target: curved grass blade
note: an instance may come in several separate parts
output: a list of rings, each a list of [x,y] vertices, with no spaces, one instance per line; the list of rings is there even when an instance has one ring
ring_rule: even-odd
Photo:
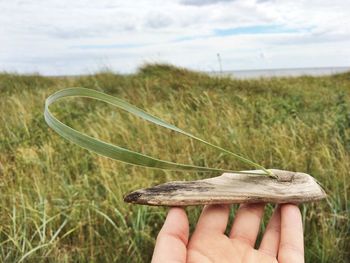
[[[223,172],[250,173],[248,172],[240,172],[229,170],[215,168],[196,166],[192,165],[180,164],[155,158],[114,145],[89,136],[75,130],[61,122],[53,116],[48,107],[56,101],[65,97],[76,97],[74,96],[93,98],[113,105],[143,119],[155,124],[169,129],[194,139],[225,153],[233,156],[241,161],[264,171],[261,175],[275,176],[270,172],[258,164],[243,157],[199,138],[140,109],[118,98],[95,90],[83,88],[67,88],[59,91],[51,95],[46,99],[45,104],[44,116],[47,123],[50,127],[63,137],[72,142],[82,147],[107,157],[131,164],[154,168],[173,170],[182,170],[202,172]]]

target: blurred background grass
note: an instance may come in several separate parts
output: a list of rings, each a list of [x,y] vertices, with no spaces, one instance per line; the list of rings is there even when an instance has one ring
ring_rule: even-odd
[[[83,87],[95,89],[117,96],[197,136],[247,157],[269,168],[276,168],[309,173],[319,180],[328,194],[328,199],[318,203],[301,205],[304,223],[307,262],[346,262],[350,257],[349,185],[350,181],[350,73],[323,77],[273,78],[268,79],[242,80],[215,77],[170,66],[157,64],[143,66],[134,75],[120,75],[107,71],[93,75],[77,77],[44,77],[36,75],[27,76],[4,73],[0,74],[0,240],[0,261],[7,262],[21,261],[26,262],[149,262],[156,236],[164,220],[166,208],[128,205],[123,202],[123,197],[127,192],[171,180],[196,179],[213,176],[218,174],[169,172],[131,166],[96,155],[66,141],[60,137],[47,126],[43,118],[43,106],[46,97],[57,90],[68,87]],[[61,120],[79,130],[107,141],[160,158],[178,162],[239,170],[252,168],[179,135],[141,120],[106,104],[88,99],[68,99],[53,105],[52,110]],[[193,228],[201,208],[189,207],[187,211]],[[272,210],[269,205],[267,215]]]

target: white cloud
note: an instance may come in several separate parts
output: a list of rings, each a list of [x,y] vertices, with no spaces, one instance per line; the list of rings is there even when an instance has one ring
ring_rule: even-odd
[[[72,1],[63,0],[59,1],[50,0],[14,1],[0,1],[2,13],[0,17],[0,70],[27,72],[37,71],[44,74],[76,74],[90,72],[102,67],[108,66],[120,72],[134,71],[142,62],[168,62],[183,66],[201,70],[216,70],[218,66],[216,54],[220,52],[224,69],[244,69],[286,67],[323,66],[350,66],[350,29],[349,2],[336,0],[332,1],[292,1],[214,0],[120,1],[107,0],[93,1],[82,0]],[[260,32],[271,26],[275,28],[285,28],[284,32]],[[213,33],[225,29],[233,35],[219,36]],[[243,30],[249,30],[244,34],[237,34]]]
[[[219,3],[222,3],[236,1],[234,0],[183,0],[179,3],[186,5],[198,6],[211,5]]]

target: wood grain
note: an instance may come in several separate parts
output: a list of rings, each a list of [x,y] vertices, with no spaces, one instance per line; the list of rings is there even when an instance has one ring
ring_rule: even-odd
[[[193,205],[216,204],[253,203],[261,202],[272,203],[300,203],[318,201],[326,197],[326,195],[324,191],[313,177],[304,173],[270,169],[278,178],[274,178],[255,174],[263,171],[259,170],[246,171],[251,174],[243,174],[225,173],[220,176],[196,181],[174,181],[144,189],[137,190],[125,196],[124,201],[129,203],[159,206],[184,206]]]

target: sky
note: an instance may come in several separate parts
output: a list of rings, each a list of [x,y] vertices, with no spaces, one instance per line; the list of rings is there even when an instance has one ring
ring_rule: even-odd
[[[319,67],[350,66],[350,1],[338,0],[282,0],[157,0],[153,1],[145,0],[130,1],[108,0],[91,1],[79,0],[72,1],[64,0],[0,0],[0,71],[24,73],[39,73],[45,75],[67,75],[86,74],[108,69],[121,73],[132,73],[145,63],[167,63],[196,70],[213,72],[220,70],[220,63],[223,70],[238,70],[284,68]]]

